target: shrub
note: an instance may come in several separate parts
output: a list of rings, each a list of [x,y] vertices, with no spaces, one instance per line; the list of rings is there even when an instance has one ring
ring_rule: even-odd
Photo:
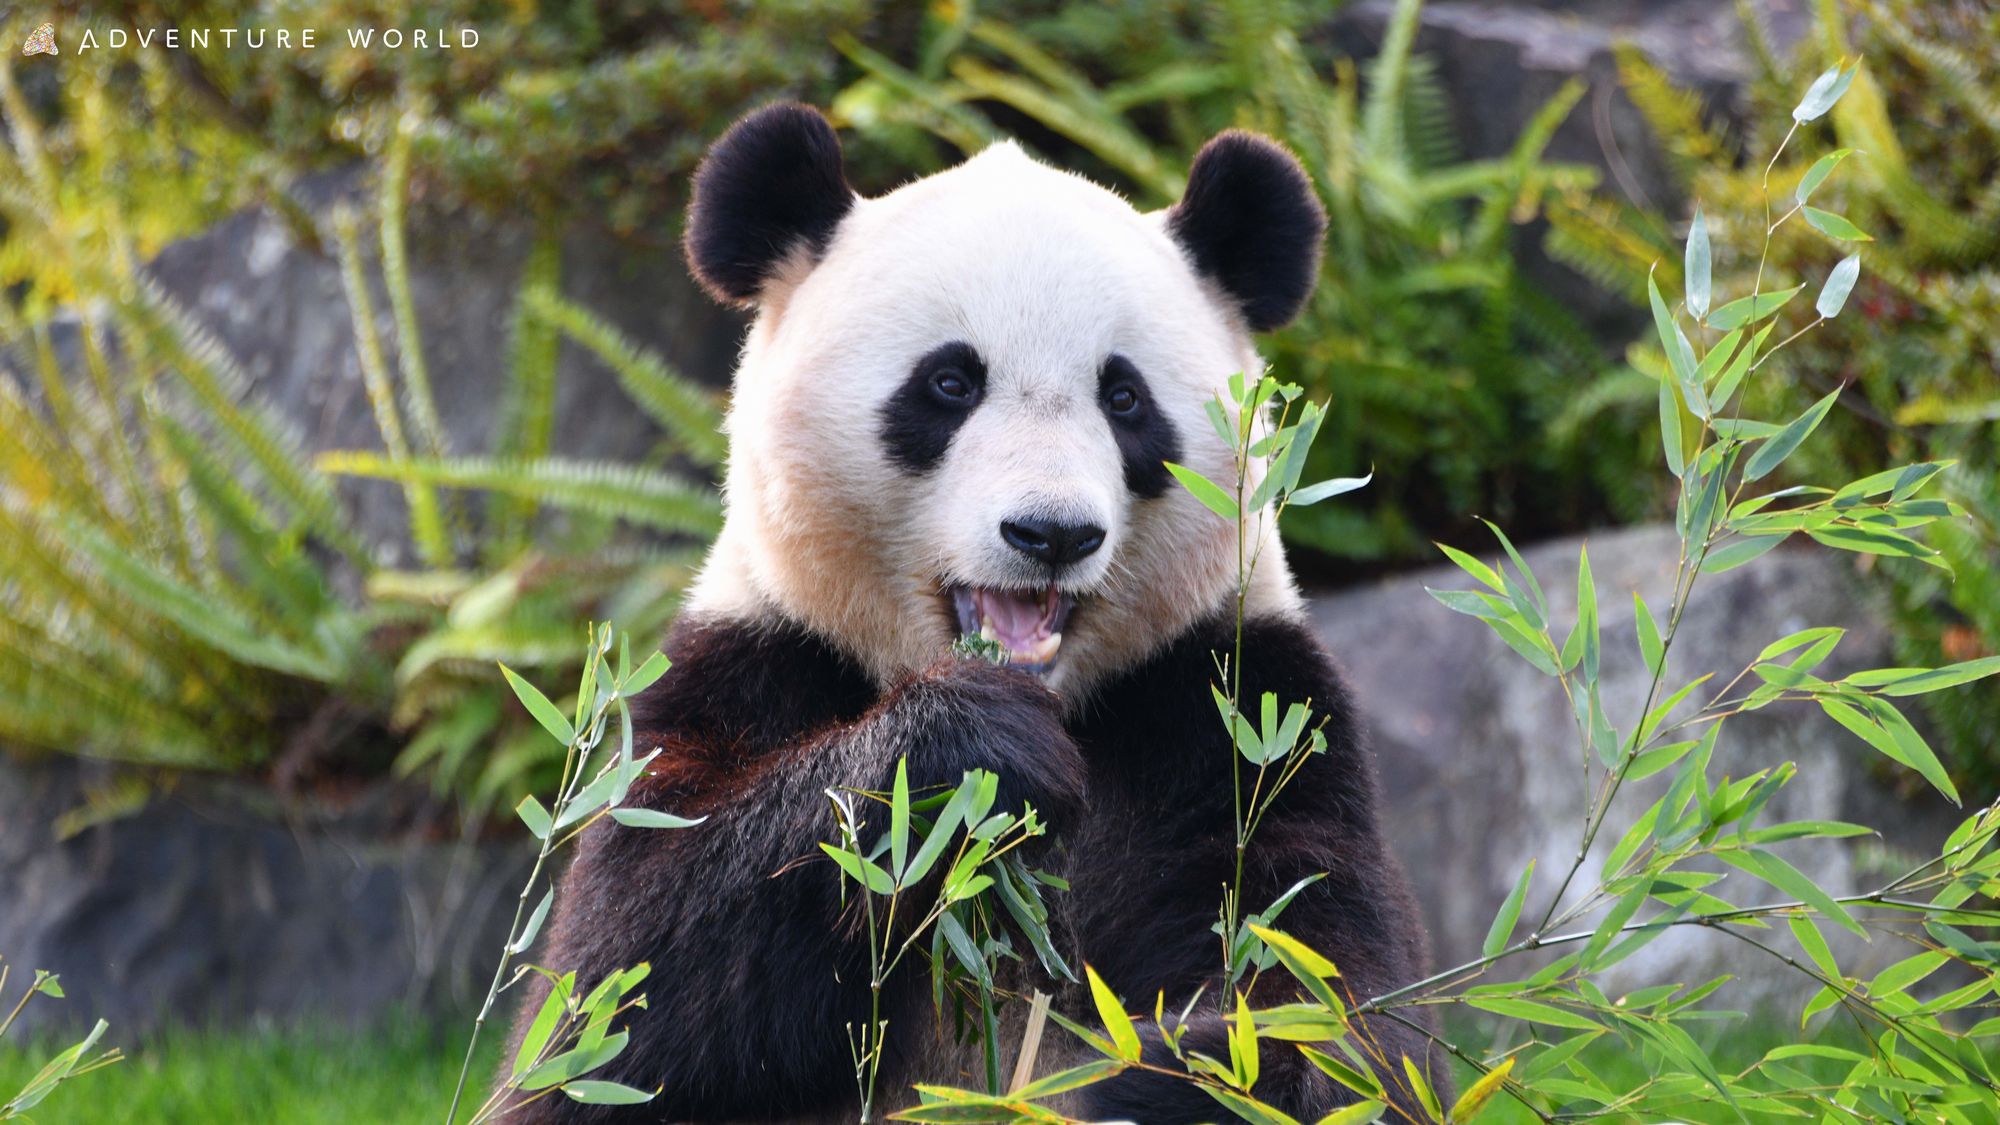
[[[718,525],[719,504],[704,477],[720,458],[714,397],[562,295],[553,238],[531,255],[515,310],[501,434],[484,457],[450,448],[433,403],[405,260],[403,222],[413,139],[401,134],[388,146],[368,223],[351,210],[335,214],[322,240],[342,262],[362,370],[385,449],[331,454],[312,465],[284,419],[252,396],[233,358],[146,276],[122,227],[128,184],[57,174],[75,138],[51,141],[0,59],[0,102],[10,143],[0,166],[5,259],[33,270],[0,301],[0,331],[22,374],[0,382],[0,578],[0,737],[23,747],[107,757],[149,769],[269,771],[282,781],[326,767],[378,771],[366,744],[406,736],[397,769],[430,771],[440,790],[464,796],[467,814],[513,799],[557,762],[506,715],[482,670],[494,658],[553,673],[574,668],[573,624],[593,612],[652,633],[670,618],[701,541]],[[612,370],[688,470],[570,460],[550,454],[557,342],[570,337]],[[387,564],[351,527],[328,472],[398,480],[411,515],[412,569]],[[69,827],[132,808],[145,787],[109,786]],[[86,68],[66,90],[83,105],[111,97],[116,77]],[[394,348],[378,334],[366,230],[389,300]],[[93,158],[128,170],[144,163],[107,136]],[[556,549],[537,549],[535,528],[561,515]],[[619,526],[647,529],[653,538],[613,535]],[[143,109],[170,117],[166,98]],[[497,755],[473,753],[497,738]],[[462,490],[488,494],[479,507]]]
[[[1786,350],[1745,391],[1747,408],[1766,415],[1795,413],[1835,388],[1846,388],[1824,423],[1822,439],[1801,451],[1789,470],[1799,479],[1857,475],[1887,461],[1956,461],[1940,484],[1970,517],[1937,528],[1931,540],[1952,571],[1889,557],[1878,568],[1891,595],[1900,659],[1922,666],[2000,652],[2000,398],[1994,390],[2000,359],[2000,81],[1985,61],[2000,43],[2000,16],[1984,5],[1875,0],[1844,4],[1820,2],[1816,32],[1789,61],[1774,55],[1754,18],[1748,28],[1762,69],[1748,99],[1755,114],[1739,137],[1707,122],[1699,98],[1678,89],[1631,48],[1617,56],[1626,88],[1662,143],[1717,240],[1717,276],[1739,287],[1760,276],[1774,290],[1809,279],[1826,241],[1861,233],[1871,263],[1854,296],[1854,310]],[[1680,276],[1669,233],[1678,221],[1596,201],[1583,208],[1555,207],[1550,249],[1610,286],[1643,298],[1645,276],[1659,258],[1661,284],[1672,287]],[[1823,179],[1821,162],[1794,155],[1766,165],[1746,155],[1774,147],[1790,90],[1852,51],[1867,59],[1849,95],[1830,114],[1840,174]],[[1952,765],[1967,785],[1988,793],[2000,785],[2000,692],[1943,694],[1927,701]],[[1654,379],[1633,373],[1599,382],[1564,423],[1582,431],[1601,424],[1602,412],[1649,407]],[[1769,221],[1758,188],[1768,179],[1781,213],[1798,204],[1805,221],[1779,225],[1760,254]],[[1651,347],[1634,352],[1635,367],[1657,374],[1663,355]],[[1891,133],[1890,122],[1922,125]]]

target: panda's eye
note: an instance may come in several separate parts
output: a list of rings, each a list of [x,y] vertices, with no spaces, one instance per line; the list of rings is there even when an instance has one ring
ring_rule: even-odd
[[[948,366],[938,370],[931,375],[929,382],[932,392],[943,401],[954,404],[962,404],[970,401],[977,392],[973,383],[960,368]]]
[[[1105,397],[1105,405],[1111,413],[1118,416],[1131,416],[1137,412],[1141,404],[1141,399],[1137,390],[1129,384],[1119,384],[1111,389]]]

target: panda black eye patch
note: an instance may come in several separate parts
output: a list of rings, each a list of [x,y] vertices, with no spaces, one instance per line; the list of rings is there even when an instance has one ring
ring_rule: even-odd
[[[1105,361],[1099,376],[1099,400],[1119,447],[1127,489],[1141,498],[1152,499],[1164,494],[1171,480],[1164,462],[1178,461],[1181,455],[1177,432],[1170,421],[1154,406],[1148,385],[1134,364],[1122,355],[1114,354]]]
[[[983,398],[986,381],[986,366],[971,345],[956,341],[935,348],[919,359],[902,385],[892,394],[880,411],[879,436],[891,460],[908,471],[921,473],[935,467],[947,450],[954,434]]]

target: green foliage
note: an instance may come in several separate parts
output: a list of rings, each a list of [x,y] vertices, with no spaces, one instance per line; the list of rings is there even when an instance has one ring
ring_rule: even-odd
[[[1595,183],[1593,170],[1541,160],[1549,138],[1583,94],[1580,83],[1559,90],[1502,158],[1461,162],[1452,153],[1443,94],[1427,61],[1411,53],[1418,3],[1405,0],[1395,10],[1383,50],[1362,74],[1346,59],[1321,73],[1302,39],[1318,16],[1307,8],[1242,4],[1068,6],[1046,16],[1028,10],[1013,21],[963,5],[934,10],[912,67],[848,40],[841,47],[866,76],[834,101],[834,116],[873,145],[936,161],[914,138],[927,133],[963,151],[1013,130],[1061,166],[1089,169],[1145,207],[1168,205],[1179,195],[1188,161],[1207,137],[1231,125],[1261,130],[1284,141],[1311,171],[1331,220],[1321,283],[1298,323],[1271,338],[1268,358],[1327,402],[1312,468],[1319,475],[1372,465],[1383,481],[1363,504],[1298,513],[1287,529],[1296,541],[1344,558],[1411,557],[1473,510],[1494,513],[1546,530],[1592,522],[1611,510],[1633,515],[1648,498],[1627,487],[1643,416],[1594,430],[1561,450],[1520,436],[1539,432],[1570,401],[1578,373],[1602,365],[1597,346],[1571,313],[1518,271],[1519,231],[1556,198],[1583,193]]]
[[[125,1057],[118,1048],[108,1048],[93,1055],[92,1051],[107,1029],[107,1023],[99,1018],[84,1039],[57,1051],[31,1074],[0,1106],[0,1121],[33,1118],[31,1112],[64,1083],[121,1061]],[[4,1017],[0,1017],[0,1040],[4,1038],[29,1003],[37,997],[65,998],[57,975],[38,970]],[[12,968],[0,958],[0,1003],[4,1002],[6,984]],[[10,1084],[0,1083],[0,1093],[11,1088]]]
[[[1840,4],[1818,4],[1819,31],[1787,62],[1763,49],[1767,69],[1750,92],[1754,115],[1742,137],[1727,136],[1703,119],[1697,97],[1679,90],[1633,49],[1617,56],[1626,89],[1666,148],[1720,248],[1758,247],[1777,219],[1764,254],[1719,252],[1714,267],[1720,283],[1769,291],[1818,280],[1827,241],[1860,245],[1868,267],[1851,292],[1851,310],[1788,349],[1743,390],[1747,412],[1786,418],[1839,389],[1817,440],[1800,451],[1787,476],[1849,479],[1885,462],[1957,462],[1939,481],[1945,495],[1970,517],[1940,526],[1931,541],[1952,572],[1889,556],[1876,567],[1891,594],[1900,660],[1925,665],[2000,653],[2000,509],[1994,506],[2000,458],[2000,185],[2000,79],[1984,61],[2000,46],[2000,15],[1986,6],[1877,0]],[[1649,270],[1670,290],[1680,280],[1668,220],[1596,203],[1552,208],[1551,250],[1604,282],[1642,298]],[[1954,692],[1927,701],[1953,769],[1980,792],[2000,787],[2000,692]],[[1611,412],[1651,399],[1655,378],[1600,382],[1566,424],[1587,431]],[[1847,95],[1828,111],[1800,121],[1783,113],[1811,77],[1856,53],[1866,63],[1846,68]],[[1757,162],[1742,155],[1776,147],[1780,129],[1805,138],[1829,137],[1830,152]],[[1658,350],[1635,352],[1634,367],[1652,374],[1661,370]],[[1810,318],[1802,309],[1787,309],[1781,336]]]
[[[454,200],[543,215],[594,215],[616,231],[669,233],[681,196],[666,187],[684,182],[704,142],[737,115],[782,91],[807,96],[826,94],[837,58],[826,46],[830,35],[867,26],[875,11],[869,0],[791,0],[783,4],[713,3],[609,4],[588,0],[496,5],[475,0],[443,0],[414,10],[382,0],[249,0],[200,0],[174,7],[174,22],[184,28],[317,28],[313,50],[255,50],[189,43],[174,51],[91,52],[71,62],[72,46],[89,26],[102,44],[106,30],[159,25],[158,8],[131,0],[102,0],[70,7],[60,22],[64,66],[90,65],[91,55],[141,59],[148,84],[188,112],[182,124],[155,123],[190,134],[240,168],[250,152],[261,169],[318,167],[390,151],[403,135],[412,172]],[[442,28],[453,49],[357,49],[349,45],[348,28]],[[185,198],[212,199],[245,190],[200,161],[169,161],[163,135],[156,168],[201,189]],[[457,46],[461,27],[477,31],[477,46]],[[412,109],[422,114],[419,126],[403,120]]]
[[[720,461],[715,399],[597,317],[561,298],[552,239],[532,258],[522,282],[506,382],[514,409],[494,456],[454,451],[433,402],[401,231],[408,172],[400,144],[385,163],[370,214],[337,211],[325,243],[339,258],[368,399],[384,449],[332,453],[311,464],[287,423],[254,397],[232,357],[142,274],[132,242],[103,236],[150,204],[115,177],[93,188],[54,172],[78,139],[61,111],[52,123],[18,94],[0,60],[0,100],[11,144],[0,164],[6,253],[33,267],[0,305],[0,333],[21,376],[0,383],[0,531],[11,543],[0,562],[0,737],[20,746],[102,756],[159,769],[267,770],[294,779],[356,744],[403,735],[398,773],[425,771],[473,817],[551,777],[560,761],[509,716],[487,671],[495,659],[558,675],[575,668],[575,625],[593,613],[652,635],[671,618],[702,541],[719,526],[719,502],[705,483],[663,468],[565,459],[548,455],[558,340],[572,337],[608,366],[665,433],[660,456],[710,470]],[[407,503],[414,570],[399,569],[360,542],[329,474],[394,480]],[[63,90],[81,102],[109,97],[120,78],[84,65]],[[135,807],[127,785],[69,820],[77,826]],[[97,161],[139,160],[119,133],[84,143]],[[375,293],[386,293],[394,337],[381,334]],[[56,301],[78,301],[73,318],[58,312]]]
[[[1830,269],[1811,323],[1767,350],[1741,333],[1779,312],[1752,287],[1733,330],[1710,345],[1718,306],[1707,230],[1699,217],[1685,251],[1684,301],[1671,308],[1652,278],[1646,282],[1665,368],[1658,385],[1662,445],[1675,483],[1680,551],[1663,622],[1641,600],[1633,639],[1617,643],[1601,635],[1598,591],[1586,553],[1579,558],[1575,618],[1566,634],[1557,629],[1545,590],[1505,533],[1489,523],[1503,556],[1491,562],[1445,548],[1474,587],[1432,592],[1440,602],[1489,626],[1571,701],[1581,774],[1592,795],[1577,848],[1551,881],[1529,864],[1493,919],[1479,957],[1376,996],[1357,995],[1333,960],[1264,920],[1245,924],[1264,951],[1255,971],[1281,971],[1297,983],[1296,1001],[1257,1009],[1243,991],[1211,1000],[1230,1021],[1227,1060],[1183,1048],[1187,1017],[1164,1019],[1165,996],[1154,1000],[1169,1061],[1145,1058],[1124,1003],[1088,971],[1101,1030],[1073,1028],[1099,1059],[1007,1092],[922,1085],[923,1104],[898,1117],[915,1121],[1065,1121],[1043,1098],[1134,1069],[1193,1083],[1242,1119],[1266,1125],[1298,1125],[1257,1087],[1266,1052],[1297,1050],[1355,1098],[1320,1122],[1401,1120],[1471,1122],[1508,1100],[1534,1120],[1655,1120],[1988,1121],[2000,1113],[2000,1021],[1989,1017],[2000,982],[2000,912],[1987,906],[2000,892],[2000,803],[1966,816],[1932,858],[1860,893],[1833,894],[1780,854],[1806,840],[1823,849],[1872,830],[1839,821],[1770,822],[1766,814],[1797,771],[1791,763],[1731,775],[1722,736],[1733,717],[1784,702],[1810,702],[1881,755],[1957,803],[1960,797],[1934,752],[1893,702],[2000,676],[2000,656],[1933,667],[1866,669],[1833,681],[1818,674],[1843,638],[1839,628],[1808,628],[1774,641],[1725,685],[1707,675],[1673,688],[1668,656],[1700,576],[1740,564],[1794,533],[1835,549],[1944,566],[1941,556],[1910,533],[1964,521],[1963,508],[1923,496],[1945,467],[1926,461],[1830,487],[1749,487],[1786,467],[1830,413],[1830,395],[1782,425],[1742,415],[1750,374],[1805,333],[1837,318],[1860,269],[1852,256]],[[1719,934],[1800,974],[1799,1037],[1750,1057],[1731,1057],[1696,1035],[1706,1022],[1733,1015],[1705,1004],[1730,981],[1665,982],[1611,997],[1599,983],[1607,971],[1682,926]],[[1255,543],[1267,538],[1296,478],[1279,483],[1260,504],[1239,469],[1235,489],[1188,474],[1181,481]],[[1387,1057],[1371,1029],[1387,1021],[1421,1032],[1475,1075],[1448,1108],[1416,1060]],[[1241,754],[1257,763],[1305,727],[1268,695],[1255,728],[1218,684],[1217,704]],[[1605,644],[1634,642],[1651,675],[1643,702],[1617,717],[1601,695],[1600,660]],[[1832,929],[1901,948],[1901,958],[1863,978],[1828,938]],[[1496,1020],[1502,1033],[1483,1044],[1414,1021],[1419,1007]],[[1822,114],[1853,86],[1853,67],[1830,68],[1799,103],[1800,120]],[[1230,390],[1245,419],[1284,400],[1275,423],[1283,433],[1291,395],[1238,380]],[[1219,425],[1274,461],[1272,476],[1283,477],[1290,449],[1218,411]],[[1606,847],[1615,797],[1638,791],[1658,794]],[[1240,849],[1254,823],[1259,788],[1238,796]],[[1645,1064],[1614,1079],[1599,1069],[1612,1049]],[[1230,983],[1243,970],[1224,944]],[[1223,936],[1234,916],[1225,890]]]

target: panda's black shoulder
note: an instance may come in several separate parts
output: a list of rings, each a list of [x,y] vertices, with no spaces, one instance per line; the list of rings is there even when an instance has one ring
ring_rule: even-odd
[[[784,617],[720,618],[687,615],[676,621],[662,648],[671,663],[666,675],[633,702],[633,720],[638,729],[692,743],[723,744],[754,751],[784,745],[833,723],[851,721],[867,711],[877,693],[871,679],[858,664],[814,633]]]

